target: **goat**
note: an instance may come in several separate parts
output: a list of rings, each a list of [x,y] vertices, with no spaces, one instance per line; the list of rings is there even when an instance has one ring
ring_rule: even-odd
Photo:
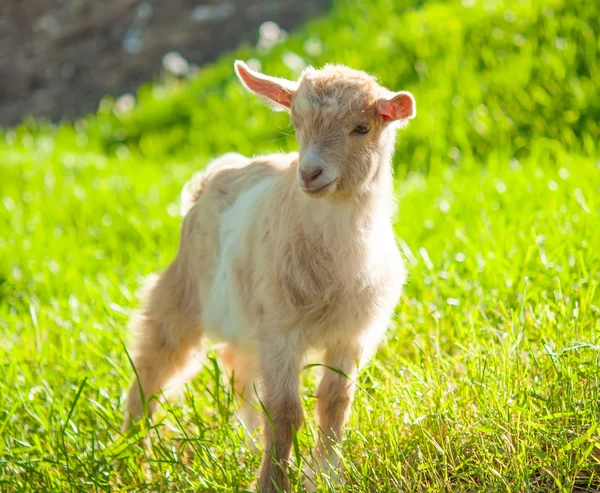
[[[138,379],[129,389],[125,429],[156,406],[151,398],[145,410],[142,397],[155,395],[192,363],[206,336],[221,342],[222,363],[232,372],[236,391],[243,396],[242,419],[256,421],[254,382],[260,382],[260,398],[266,412],[264,420],[264,452],[258,477],[259,492],[290,491],[286,465],[291,452],[293,433],[304,423],[299,389],[299,376],[307,350],[321,351],[324,374],[318,388],[319,439],[316,446],[317,468],[340,468],[340,461],[333,449],[340,440],[349,415],[358,368],[370,358],[384,334],[406,278],[404,266],[393,234],[392,219],[395,209],[391,162],[397,129],[416,115],[415,99],[409,92],[389,92],[368,74],[339,65],[327,65],[321,69],[305,69],[297,82],[271,77],[251,70],[244,62],[235,61],[235,72],[245,87],[277,108],[289,111],[300,152],[248,158],[238,154],[226,154],[211,163],[184,187],[182,205],[183,219],[179,249],[174,262],[147,287],[138,316],[132,321],[138,337],[132,355]]]

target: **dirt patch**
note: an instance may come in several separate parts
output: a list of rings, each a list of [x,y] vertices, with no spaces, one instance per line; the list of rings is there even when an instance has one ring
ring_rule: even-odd
[[[16,124],[26,116],[45,117],[55,120],[76,117],[95,110],[101,97],[106,94],[116,96],[135,90],[136,86],[150,79],[165,61],[175,70],[186,61],[199,65],[213,60],[224,51],[233,49],[243,42],[256,43],[260,26],[266,21],[273,21],[287,31],[325,10],[327,0],[222,0],[218,1],[156,0],[1,0],[0,5],[0,127]],[[171,52],[178,53],[182,57],[174,56],[164,56]]]

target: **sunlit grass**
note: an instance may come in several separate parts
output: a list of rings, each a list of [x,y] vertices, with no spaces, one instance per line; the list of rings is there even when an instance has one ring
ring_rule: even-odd
[[[598,20],[592,3],[498,3],[495,9],[428,2],[398,4],[376,1],[340,5],[325,19],[309,25],[267,55],[244,48],[238,56],[258,56],[270,73],[292,76],[281,60],[286,51],[300,52],[309,62],[340,61],[378,74],[389,87],[414,91],[419,113],[415,123],[401,133],[396,158],[397,236],[411,274],[386,343],[359,379],[360,385],[343,449],[347,485],[338,491],[600,491],[600,248],[600,167],[598,159],[598,63]],[[121,437],[123,391],[133,376],[124,347],[129,340],[125,327],[142,277],[166,266],[176,253],[179,223],[177,201],[182,185],[211,156],[233,150],[250,154],[295,147],[285,114],[274,114],[246,95],[234,80],[229,56],[204,70],[195,81],[143,89],[137,107],[123,115],[109,108],[72,126],[51,127],[33,122],[7,133],[0,147],[0,491],[244,491],[254,479],[260,457],[247,449],[232,395],[212,357],[179,401],[168,401],[152,433],[151,453]],[[307,369],[305,401],[309,419],[299,437],[297,462],[308,456],[313,434],[314,378]],[[322,54],[309,56],[302,51],[307,38],[321,42]]]

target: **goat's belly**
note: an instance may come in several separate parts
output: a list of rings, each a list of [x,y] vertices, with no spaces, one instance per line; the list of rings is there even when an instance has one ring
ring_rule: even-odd
[[[238,272],[238,266],[244,263],[245,255],[244,249],[245,237],[254,222],[252,216],[255,212],[258,203],[264,196],[271,183],[271,179],[264,179],[240,194],[230,208],[223,212],[220,219],[219,228],[219,253],[214,276],[208,294],[207,299],[203,300],[202,323],[208,335],[221,340],[232,341],[239,343],[252,343],[254,328],[246,315],[247,311],[243,304],[244,295]]]

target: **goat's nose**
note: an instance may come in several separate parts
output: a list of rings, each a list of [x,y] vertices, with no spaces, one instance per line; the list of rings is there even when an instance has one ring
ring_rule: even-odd
[[[301,170],[300,173],[302,178],[305,183],[309,183],[315,180],[322,174],[323,170],[323,169],[319,167],[320,168],[316,168],[308,170]]]

